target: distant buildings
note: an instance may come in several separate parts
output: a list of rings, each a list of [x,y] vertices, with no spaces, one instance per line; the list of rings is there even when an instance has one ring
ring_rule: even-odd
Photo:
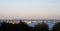
[[[22,21],[26,22],[28,24],[35,21],[36,22],[38,23],[45,22],[53,23],[60,22],[60,20],[54,20],[42,19],[30,19],[32,20],[28,19],[23,19]],[[16,23],[19,23],[20,21],[20,19],[0,19],[0,23],[5,22],[10,23],[14,23],[12,24]]]

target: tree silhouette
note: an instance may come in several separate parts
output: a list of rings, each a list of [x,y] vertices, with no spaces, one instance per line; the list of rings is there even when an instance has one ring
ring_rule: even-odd
[[[55,31],[60,31],[60,23],[57,23],[53,26],[52,30]]]
[[[12,31],[13,30],[13,26],[12,28],[13,24],[11,23],[7,23],[3,22],[1,25],[1,31]]]
[[[32,27],[28,26],[29,25],[21,20],[20,21],[18,24],[7,23],[5,22],[1,23],[0,29],[2,29],[0,31],[50,31],[48,29],[48,25],[43,22],[42,24],[38,23],[38,24],[34,26],[36,27]]]
[[[19,28],[24,31],[30,31],[30,27],[26,24],[28,23],[22,22],[20,19],[20,23],[18,25]]]
[[[49,26],[44,23],[40,24],[39,22],[35,27],[35,31],[49,31],[48,27]]]

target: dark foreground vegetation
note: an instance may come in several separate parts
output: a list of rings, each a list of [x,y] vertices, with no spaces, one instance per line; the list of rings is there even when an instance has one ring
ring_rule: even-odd
[[[40,23],[36,25],[34,26],[36,27],[32,27],[28,26],[29,25],[24,22],[20,21],[21,22],[17,24],[7,23],[4,22],[2,24],[1,22],[0,31],[60,31],[60,23],[56,23],[52,28],[52,30],[49,30],[48,25],[44,23],[40,24]]]

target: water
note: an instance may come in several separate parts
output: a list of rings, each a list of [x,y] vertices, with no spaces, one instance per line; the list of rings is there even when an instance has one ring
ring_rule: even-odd
[[[51,29],[55,24],[51,22],[43,22],[49,26],[49,29]],[[34,26],[38,24],[38,22],[35,22],[33,21],[27,25],[34,27],[36,27]]]

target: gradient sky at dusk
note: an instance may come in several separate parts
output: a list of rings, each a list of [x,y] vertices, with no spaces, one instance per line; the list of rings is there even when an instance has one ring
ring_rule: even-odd
[[[12,17],[17,18],[35,18],[39,19],[39,18],[52,19],[50,18],[55,19],[60,19],[60,0],[0,0],[0,18],[14,18]]]

